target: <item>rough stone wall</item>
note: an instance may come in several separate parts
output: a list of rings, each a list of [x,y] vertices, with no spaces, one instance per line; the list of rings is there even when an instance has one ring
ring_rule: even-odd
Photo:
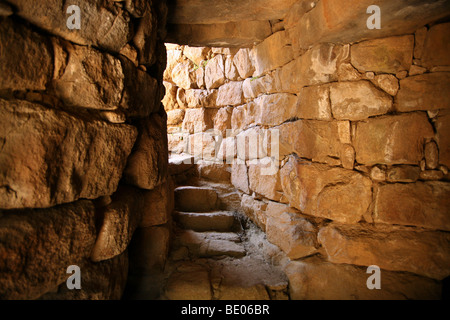
[[[164,75],[166,95],[163,101],[168,115],[169,150],[174,153],[187,153],[211,162],[201,165],[205,176],[227,179],[241,192],[241,210],[266,232],[268,240],[282,249],[289,259],[284,268],[290,280],[290,293],[292,299],[440,299],[441,281],[450,275],[450,209],[449,141],[450,23],[428,24],[411,33],[346,43],[317,43],[306,49],[293,42],[303,20],[298,18],[300,7],[282,21],[280,30],[252,48],[228,49],[168,45],[168,67]],[[382,290],[368,290],[366,268],[372,264],[381,268]],[[270,172],[270,166],[280,169]]]
[[[98,0],[48,1],[9,0],[0,2],[0,279],[0,299],[118,299],[122,297],[129,275],[145,275],[156,270],[138,269],[142,256],[136,256],[134,247],[140,247],[146,256],[145,266],[162,266],[167,251],[171,200],[171,183],[167,178],[167,153],[166,116],[161,103],[164,92],[162,80],[166,57],[164,42],[167,8],[164,1],[102,1]],[[69,290],[66,285],[67,269],[71,265],[80,266],[82,290]],[[81,29],[70,30],[66,23],[71,14],[66,11],[70,4],[80,7]],[[141,235],[158,240],[159,247],[144,244]],[[135,244],[128,251],[130,241]]]

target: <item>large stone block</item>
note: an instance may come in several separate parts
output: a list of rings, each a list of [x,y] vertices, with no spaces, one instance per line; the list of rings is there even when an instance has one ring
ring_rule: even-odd
[[[209,187],[203,187],[185,186],[183,187],[179,187],[175,189],[175,208],[178,210],[188,212],[205,212],[210,211],[217,208],[217,199],[218,201],[217,193],[215,190]]]
[[[361,220],[361,217],[366,215],[372,200],[372,183],[370,179],[361,174],[354,171],[336,167],[329,167],[325,165],[312,163],[300,160],[291,156],[287,164],[284,165],[280,172],[281,182],[284,194],[289,201],[290,205],[298,209],[303,213],[338,221],[345,223],[356,223]]]
[[[286,266],[285,271],[289,279],[290,287],[290,297],[294,300],[402,300],[406,299],[421,300],[437,300],[441,299],[441,287],[436,281],[415,275],[381,270],[381,290],[369,290],[366,284],[369,274],[367,274],[365,268],[342,264],[335,264],[321,261],[315,257],[300,261],[292,261]]]
[[[0,271],[2,275],[0,279],[0,298],[5,299],[36,299],[65,280],[67,276],[67,268],[71,265],[77,265],[90,255],[96,239],[95,208],[91,201],[85,200],[80,201],[47,209],[32,209],[9,211],[4,211],[0,219]]]
[[[249,20],[244,20],[240,21],[232,21],[223,23],[207,24],[167,24],[168,31],[166,41],[174,43],[185,44],[192,46],[225,47],[223,46],[234,47],[249,47],[261,41],[270,36],[272,32],[270,22],[266,20],[265,21]],[[210,2],[207,6],[211,6]]]
[[[332,120],[330,101],[329,85],[320,86],[315,86],[303,87],[300,91],[298,100],[297,113],[298,117],[302,119],[328,120]]]
[[[244,105],[235,107],[234,107],[232,112],[231,123],[232,133],[234,134],[240,131],[245,130],[257,124],[258,112],[259,110],[255,102],[252,101]]]
[[[359,41],[362,39],[373,39],[398,35],[413,34],[418,28],[445,17],[448,11],[448,5],[445,1],[437,2],[432,0],[418,1],[412,2],[408,0],[391,1],[387,0],[380,1],[376,3],[381,9],[381,29],[371,29],[367,28],[367,21],[370,15],[366,13],[369,6],[374,5],[373,0],[326,0],[317,2],[315,8],[311,10],[298,19],[297,32],[293,33],[291,38],[299,40],[299,47],[306,49],[310,46],[319,42],[331,42],[350,43]]]
[[[398,115],[379,117],[356,123],[356,131],[354,139],[354,145],[356,153],[356,162],[367,165],[382,164],[413,164],[417,165],[423,157],[423,145],[425,140],[433,138],[434,134],[433,129],[425,113],[410,113]]]
[[[417,183],[397,184],[388,184],[380,186],[376,195],[374,214],[374,221],[398,225],[411,225],[439,230],[450,231],[450,184],[445,182],[415,182]]]
[[[157,79],[152,77],[148,73],[136,68],[129,60],[122,57],[120,57],[124,75],[124,88],[120,105],[128,117],[137,118],[143,118],[148,117],[151,113],[158,112],[161,105],[161,101],[164,97],[164,86],[159,83]]]
[[[450,50],[450,23],[444,23],[432,26],[427,33],[425,40],[421,58],[421,65],[430,68],[434,66],[450,66],[450,60],[449,56]]]
[[[47,207],[62,203],[72,202],[80,198],[92,199],[114,193],[137,135],[136,128],[128,125],[113,125],[96,120],[86,121],[63,112],[52,109],[47,109],[39,105],[23,101],[6,101],[0,99],[1,124],[0,129],[0,140],[3,141],[0,157],[0,208]]]
[[[267,135],[267,131],[258,127],[253,127],[249,129],[239,133],[236,137],[236,146],[237,156],[240,160],[244,160],[261,159],[267,156],[267,149],[265,146],[265,136]]]
[[[273,160],[267,157],[254,162],[250,161],[248,169],[249,186],[250,190],[271,200],[278,201],[283,201],[285,200],[283,196],[282,191],[278,167],[278,163],[274,163],[278,160]]]
[[[279,130],[279,149],[280,157],[294,153],[299,156],[321,162],[329,162],[335,164],[340,155],[340,150],[342,146],[339,133],[339,122],[328,122],[316,120],[299,120],[292,122],[288,122],[271,130]]]
[[[275,33],[269,37],[259,44],[254,47],[255,71],[254,75],[259,76],[284,65],[293,60],[294,56],[290,40],[287,35],[286,31],[280,31]]]
[[[216,161],[219,156],[218,152],[219,153],[221,145],[221,133],[214,131],[207,132],[202,132],[194,134],[189,136],[188,147],[187,151],[190,155],[194,156],[194,160],[195,164],[198,160]]]
[[[110,259],[122,253],[126,250],[134,232],[140,223],[142,219],[144,209],[143,204],[143,196],[140,190],[129,186],[121,186],[113,196],[110,204],[100,209],[103,217],[95,245],[90,256],[92,261],[97,262]]]
[[[406,36],[392,37],[365,41],[352,45],[351,50],[351,63],[361,72],[365,72],[369,71],[383,73],[392,73],[394,74],[400,71],[409,70],[412,62],[414,43],[414,35],[404,35]]]
[[[337,67],[345,54],[342,46],[329,43],[312,46],[313,47],[301,56],[290,62],[282,67],[279,76],[281,80],[281,89],[285,92],[298,93],[302,87],[307,86],[331,82],[337,80]]]
[[[267,216],[266,211],[267,207],[267,203],[263,201],[257,200],[251,196],[244,194],[241,201],[241,209],[244,214],[260,228],[265,231],[266,227]]]
[[[450,85],[450,73],[444,72],[438,72],[434,73],[429,73],[406,78],[400,81],[400,89],[398,92],[396,99],[396,110],[403,112],[407,112],[417,110],[427,110],[450,109],[450,93],[448,89]]]
[[[389,95],[377,89],[367,81],[360,81],[356,82],[341,82],[333,83],[330,87],[330,96],[332,115],[339,120],[351,120],[353,121],[366,119],[372,116],[381,115],[389,112],[392,106],[392,100]]]
[[[206,60],[206,57],[209,50],[209,48],[205,47],[195,47],[185,46],[183,50],[184,55],[198,66],[200,66],[203,60]]]
[[[250,53],[248,48],[241,48],[236,54],[233,58],[233,62],[236,67],[237,71],[239,75],[242,79],[245,79],[253,75],[255,68],[252,61],[250,57]]]
[[[421,231],[417,232],[389,227],[372,228],[356,226],[339,226],[329,225],[319,230],[318,239],[326,251],[329,261],[336,263],[341,263],[365,266],[376,265],[383,269],[394,271],[406,271],[438,280],[442,280],[450,275],[450,234],[442,232],[433,232]]]
[[[231,130],[231,120],[233,109],[231,106],[227,106],[229,107],[224,107],[217,110],[217,112],[214,117],[214,129],[219,132],[220,132],[224,139],[227,135],[227,130]]]
[[[2,75],[0,79],[0,89],[19,90],[45,90],[48,82],[50,81],[53,71],[52,53],[51,46],[48,40],[39,34],[27,28],[22,24],[14,23],[11,19],[1,18],[0,27],[0,72]],[[18,59],[19,53],[27,53],[26,59]]]
[[[186,103],[189,108],[193,108],[206,107],[204,108],[212,107],[216,107],[217,94],[218,90],[212,89],[213,90],[192,89],[185,91],[185,99]]]
[[[168,142],[166,124],[166,119],[158,114],[154,113],[147,119],[138,120],[137,124],[139,131],[139,135],[136,141],[133,151],[128,159],[127,165],[124,171],[124,178],[127,183],[138,187],[144,189],[150,190],[165,181],[168,171]]]
[[[56,96],[60,98],[65,105],[72,107],[80,107],[94,109],[116,109],[121,102],[125,76],[122,66],[121,61],[113,56],[88,47],[72,45],[64,42],[61,46],[55,45],[55,51],[58,52],[56,61],[59,68],[56,72],[55,78],[52,82]],[[67,62],[61,60],[66,58]]]
[[[182,126],[183,131],[191,133],[191,134],[196,133],[204,132],[210,129],[214,129],[214,117],[218,111],[215,109],[197,108],[195,109],[186,109],[185,115]]]
[[[288,120],[293,119],[297,116],[297,96],[292,94],[284,93],[275,93],[277,94],[263,95],[254,100],[255,104],[255,109],[254,116],[256,124],[264,126],[275,126],[279,125]],[[246,121],[250,121],[247,118],[249,115],[246,116]]]
[[[225,83],[225,73],[223,55],[216,55],[215,57],[209,60],[205,68],[205,84],[207,89],[213,89],[218,87]]]
[[[90,45],[113,51],[118,52],[131,40],[132,34],[132,22],[127,11],[118,9],[114,3],[109,3],[101,4],[96,0],[75,0],[69,3],[59,0],[39,0],[30,2],[26,0],[12,0],[8,1],[15,6],[17,15],[45,30],[72,42],[82,45]],[[70,16],[67,12],[69,5],[76,5],[80,8],[82,23],[81,29],[74,31],[67,28],[67,21]],[[74,14],[70,10],[69,13]]]
[[[250,193],[248,175],[248,171],[247,167],[245,163],[241,164],[240,164],[235,161],[234,161],[232,165],[231,179],[231,183],[238,189],[248,194]]]
[[[217,106],[234,106],[239,105],[243,103],[243,99],[242,82],[238,81],[232,81],[223,85],[218,89],[217,98],[216,102]]]
[[[243,85],[243,90],[244,98],[248,99],[257,97],[261,94],[266,94],[275,93],[281,90],[281,84],[280,80],[278,76],[280,71],[278,70],[261,77],[248,78],[244,80]]]
[[[220,2],[212,3],[208,0],[180,0],[173,9],[173,13],[169,18],[169,23],[190,24],[208,24],[221,23],[230,21],[257,20],[267,20],[278,19],[284,16],[295,2],[295,0],[282,0],[275,3],[269,0],[249,0],[244,2],[237,0],[233,0],[225,2]]]
[[[171,78],[172,80],[177,86],[187,90],[196,87],[196,79],[194,71],[194,64],[189,60],[185,60],[175,65],[172,71]]]
[[[174,186],[172,180],[168,179],[167,181],[154,189],[149,191],[143,191],[143,208],[142,206],[143,214],[142,219],[140,222],[139,227],[147,227],[165,224],[170,220],[171,215],[174,208]]]
[[[295,213],[289,206],[273,202],[269,202],[267,209],[266,232],[268,241],[276,245],[282,249],[290,259],[295,260],[310,255],[315,252],[318,245],[316,236],[317,232],[316,228],[311,222]]]

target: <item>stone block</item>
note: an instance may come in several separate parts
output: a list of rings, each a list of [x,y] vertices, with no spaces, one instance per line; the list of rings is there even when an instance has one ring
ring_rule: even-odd
[[[370,179],[361,174],[354,171],[336,167],[329,167],[325,165],[308,162],[297,159],[291,156],[280,172],[281,182],[284,194],[288,200],[290,205],[298,209],[302,212],[306,214],[338,221],[344,223],[356,223],[360,221],[362,217],[366,215],[372,200],[372,183]]]

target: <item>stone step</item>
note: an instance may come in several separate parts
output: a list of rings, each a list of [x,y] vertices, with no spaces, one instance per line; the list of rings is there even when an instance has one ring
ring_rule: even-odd
[[[218,204],[218,197],[217,192],[213,189],[209,187],[183,186],[175,189],[175,205],[176,209],[180,211],[191,212],[206,212],[211,211],[217,208]]]
[[[238,259],[230,257],[221,260],[209,259],[200,259],[189,262],[180,262],[169,276],[164,292],[163,299],[176,300],[273,300],[288,300],[288,282],[286,277],[281,270],[272,266],[261,260],[247,256]]]
[[[219,231],[223,232],[228,231],[232,231],[235,221],[235,217],[233,213],[228,211],[202,212],[204,213],[194,212],[189,212],[175,211],[174,216],[179,225],[185,229],[190,229],[196,231]]]
[[[190,230],[184,230],[178,233],[177,238],[175,242],[177,247],[181,247],[183,246],[187,248],[191,256],[205,257],[224,256],[222,255],[233,257],[242,257],[246,254],[244,246],[240,243],[241,239],[236,233],[228,232],[197,232]]]

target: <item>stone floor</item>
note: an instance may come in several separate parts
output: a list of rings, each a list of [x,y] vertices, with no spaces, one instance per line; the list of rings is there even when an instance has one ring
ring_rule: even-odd
[[[166,267],[163,288],[160,299],[177,300],[189,299],[198,300],[266,300],[270,299],[283,300],[289,299],[287,278],[281,270],[270,261],[279,254],[278,249],[266,241],[262,232],[249,222],[240,217],[234,210],[240,203],[240,198],[236,192],[225,184],[213,183],[207,181],[198,180],[190,182],[190,185],[178,187],[175,191],[176,211],[174,215],[175,223],[175,237]]]

